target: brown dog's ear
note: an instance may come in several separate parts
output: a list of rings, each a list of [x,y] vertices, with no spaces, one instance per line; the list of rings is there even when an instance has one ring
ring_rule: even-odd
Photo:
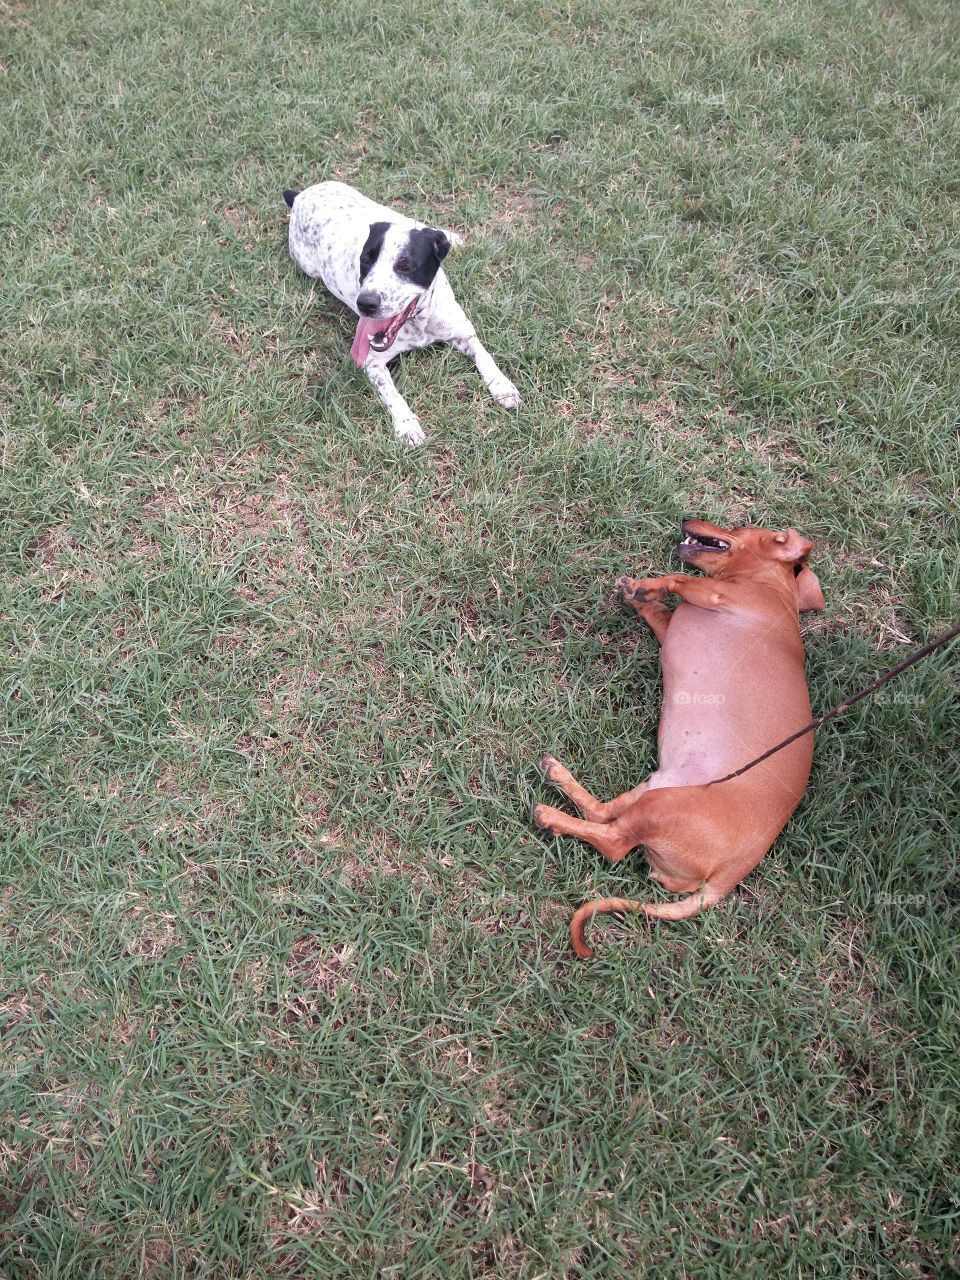
[[[809,557],[814,545],[811,541],[802,537],[795,529],[790,528],[775,534],[772,540],[773,544],[772,553],[775,558],[787,562],[803,562]]]
[[[772,554],[778,559],[795,566],[799,610],[822,610],[825,606],[825,600],[816,575],[810,570],[806,563],[814,544],[791,528],[774,534]]]
[[[825,600],[817,576],[804,564],[796,578],[796,583],[798,590],[798,610],[803,611],[810,611],[821,610],[825,608]]]

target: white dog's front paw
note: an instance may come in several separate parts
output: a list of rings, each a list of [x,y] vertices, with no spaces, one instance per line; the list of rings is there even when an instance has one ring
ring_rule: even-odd
[[[517,408],[521,402],[520,392],[507,378],[502,378],[491,384],[489,388],[490,393],[495,402],[503,408],[512,409]]]
[[[398,440],[412,447],[421,445],[425,440],[425,434],[419,421],[416,417],[412,416],[395,421],[395,435]]]

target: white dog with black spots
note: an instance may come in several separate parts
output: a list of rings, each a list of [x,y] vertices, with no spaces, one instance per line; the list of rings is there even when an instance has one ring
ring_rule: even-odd
[[[481,342],[455,297],[441,264],[452,246],[460,241],[454,233],[437,229],[373,202],[346,184],[328,180],[299,192],[287,190],[282,194],[291,211],[289,222],[289,251],[294,261],[308,276],[322,280],[326,288],[360,317],[351,349],[352,360],[368,375],[392,415],[396,437],[410,445],[419,445],[425,439],[421,424],[397,389],[386,365],[402,352],[445,340],[472,359],[495,401],[505,408],[516,408],[521,401],[516,387],[506,378]]]

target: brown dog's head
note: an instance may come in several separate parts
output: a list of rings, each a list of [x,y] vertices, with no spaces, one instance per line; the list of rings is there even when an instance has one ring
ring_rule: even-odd
[[[727,578],[736,573],[747,573],[761,566],[782,567],[784,574],[795,576],[798,592],[798,607],[802,610],[823,609],[825,602],[817,578],[806,564],[814,544],[791,528],[779,532],[746,526],[728,530],[694,518],[685,518],[680,526],[684,539],[677,545],[681,560],[712,577]]]

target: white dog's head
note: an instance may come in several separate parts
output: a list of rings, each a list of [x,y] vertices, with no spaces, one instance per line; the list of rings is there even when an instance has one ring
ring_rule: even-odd
[[[390,348],[404,324],[413,314],[422,296],[432,285],[446,255],[459,238],[452,233],[428,227],[418,227],[409,223],[380,221],[372,223],[358,260],[359,285],[355,303],[360,316],[351,354],[358,367],[363,364],[370,350],[385,352]]]

